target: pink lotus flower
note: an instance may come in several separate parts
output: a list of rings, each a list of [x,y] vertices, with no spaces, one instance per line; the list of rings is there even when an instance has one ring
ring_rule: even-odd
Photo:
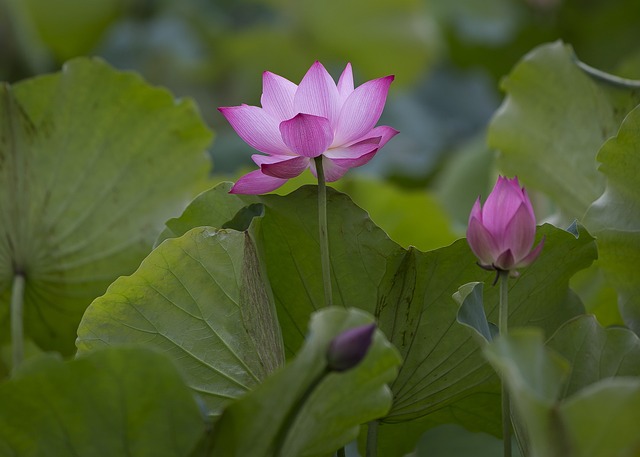
[[[398,132],[391,127],[383,126],[374,127],[383,111],[389,87],[395,77],[389,76],[369,81],[354,89],[351,65],[347,65],[340,78],[337,85],[320,62],[314,62],[298,86],[286,79],[270,72],[263,72],[263,93],[261,99],[262,108],[246,105],[218,108],[241,138],[250,146],[266,155],[254,154],[251,159],[261,168],[240,178],[232,188],[230,193],[251,194],[260,194],[272,191],[308,168],[317,177],[314,158],[322,155],[322,165],[326,181],[335,181],[344,175],[348,169],[364,165]]]
[[[524,188],[520,188],[517,177],[510,179],[500,176],[494,188],[482,207],[479,197],[472,208],[467,229],[467,240],[469,245],[479,261],[479,265],[487,269],[510,271],[530,265],[538,256],[544,244],[544,238],[532,251],[536,230],[536,221],[532,205]]]

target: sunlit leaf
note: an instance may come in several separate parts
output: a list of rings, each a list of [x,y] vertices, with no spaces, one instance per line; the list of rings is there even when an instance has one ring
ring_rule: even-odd
[[[374,340],[364,360],[353,369],[340,373],[326,373],[326,354],[330,341],[343,330],[371,322],[372,317],[358,310],[333,307],[319,311],[311,317],[308,339],[296,357],[285,368],[266,380],[263,384],[227,408],[216,425],[212,455],[265,457],[275,455],[326,456],[355,438],[358,432],[358,425],[384,415],[391,405],[392,395],[386,384],[394,378],[401,360],[396,351],[379,331],[375,334]]]
[[[584,221],[598,238],[599,262],[607,278],[618,291],[618,301],[621,314],[626,324],[640,334],[640,179],[640,107],[636,107],[625,119],[617,135],[606,142],[598,154],[598,160],[601,164],[599,170],[607,179],[606,191],[591,205]]]
[[[159,353],[139,348],[115,348],[96,352],[69,362],[63,362],[49,358],[35,362],[18,376],[0,385],[0,454],[21,457],[51,456],[62,457],[72,456],[95,457],[143,456],[184,457],[193,449],[204,432],[204,423],[192,393],[185,385],[173,364]]]
[[[507,96],[491,123],[488,136],[489,145],[501,152],[499,165],[508,174],[516,174],[530,187],[543,191],[554,200],[569,219],[582,217],[587,208],[604,191],[605,179],[598,171],[595,160],[596,154],[606,139],[615,134],[623,118],[640,100],[640,93],[634,94],[633,90],[604,83],[592,78],[577,66],[571,48],[560,42],[539,46],[525,56],[502,83]]]
[[[188,385],[201,394],[213,414],[219,413],[223,405],[254,387],[281,364],[283,355],[278,326],[273,314],[273,303],[258,260],[256,248],[249,233],[200,227],[192,230],[181,237],[165,241],[147,257],[133,275],[117,279],[104,295],[95,300],[88,309],[79,327],[77,344],[80,354],[106,346],[138,343],[157,348],[170,356],[182,370]]]
[[[162,223],[181,208],[197,182],[205,178],[208,164],[203,152],[212,137],[189,100],[176,102],[166,90],[151,87],[135,74],[117,72],[99,60],[78,59],[67,63],[62,71],[0,88],[0,327],[3,340],[8,336],[8,304],[14,275],[23,275],[26,279],[24,311],[26,334],[44,348],[71,353],[77,325],[87,305],[121,274],[130,274],[149,251]]]

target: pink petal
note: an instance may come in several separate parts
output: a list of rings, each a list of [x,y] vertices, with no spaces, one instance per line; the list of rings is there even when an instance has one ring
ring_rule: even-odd
[[[334,145],[342,145],[360,138],[372,129],[378,121],[383,110],[390,85],[394,78],[393,75],[369,81],[356,88],[346,100],[343,105],[339,115],[337,124]]]
[[[300,83],[294,97],[294,108],[296,113],[303,113],[323,117],[329,120],[330,124],[333,126],[337,120],[338,112],[338,91],[335,83],[332,78],[320,62],[316,61],[307,72]]]
[[[337,86],[339,97],[339,103],[338,105],[340,109],[348,97],[354,90],[354,84],[353,77],[352,68],[350,63],[348,63],[345,68],[339,79]]]
[[[279,122],[289,119],[295,115],[293,101],[297,85],[286,79],[280,76],[270,72],[263,72],[263,93],[261,97],[261,102],[262,108]]]
[[[519,268],[528,266],[536,260],[540,253],[543,247],[546,237],[543,237],[539,244],[525,257],[519,261],[515,267]]]
[[[301,156],[310,157],[315,157],[320,155],[327,150],[333,139],[333,135],[329,121],[326,118],[307,114],[298,114],[291,119],[280,123],[280,130],[283,141],[293,152]]]
[[[518,209],[511,220],[505,228],[504,235],[502,238],[497,240],[502,249],[510,249],[517,261],[526,256],[529,252],[534,242],[536,230],[535,219],[532,218],[529,211],[524,203],[521,203]]]
[[[482,265],[492,265],[496,259],[500,252],[497,244],[492,235],[477,218],[473,217],[470,219],[467,231],[467,240],[469,245],[473,252],[479,260]]]
[[[269,154],[291,154],[282,139],[279,130],[277,120],[269,115],[262,108],[246,105],[218,108],[228,121],[237,133],[248,145],[257,150]]]
[[[524,202],[530,214],[531,218],[535,221],[535,216],[531,202],[525,189],[523,188],[522,187],[522,192],[524,200]]]
[[[270,155],[268,156],[259,154],[255,154],[250,156],[256,165],[261,166],[264,164],[270,164],[279,162],[290,159],[297,156],[287,155]]]
[[[366,139],[347,147],[332,148],[327,150],[324,154],[325,157],[332,159],[356,159],[364,155],[378,150],[379,148],[380,137]]]
[[[370,131],[367,136],[376,137],[380,137],[379,149],[383,147],[389,140],[399,133],[399,131],[391,127],[387,126],[377,126]]]
[[[482,210],[481,201],[480,197],[478,197],[472,208],[469,219],[469,225],[473,217],[482,223]]]
[[[495,267],[501,270],[508,271],[514,269],[515,261],[513,254],[511,249],[507,249],[507,250],[500,254],[494,263]]]
[[[327,158],[328,161],[335,165],[348,169],[362,166],[369,162],[375,155],[378,150],[377,148],[373,150],[358,157],[354,158],[349,158],[335,159]],[[327,179],[327,181],[333,181],[336,179]]]
[[[267,193],[272,191],[283,185],[288,180],[273,177],[263,174],[261,170],[256,170],[241,177],[233,186],[229,193],[238,194],[254,194],[254,195]]]
[[[524,198],[521,190],[516,182],[515,187],[513,181],[500,176],[493,189],[489,195],[483,207],[483,216],[482,220],[483,224],[493,235],[498,240],[502,239],[505,235],[505,230],[507,225],[511,220],[522,203]]]
[[[337,164],[333,161],[323,156],[322,165],[323,163],[323,170],[326,182],[333,182],[338,180],[350,169],[347,167],[343,167]],[[317,178],[317,170],[315,165],[315,161],[311,161],[310,168],[312,174]]]
[[[305,169],[309,167],[310,158],[306,157],[295,157],[287,160],[271,163],[266,163],[261,165],[261,169],[264,174],[278,178],[289,179],[300,175]]]

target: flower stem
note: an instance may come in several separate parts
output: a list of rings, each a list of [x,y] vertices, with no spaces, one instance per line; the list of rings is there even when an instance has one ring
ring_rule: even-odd
[[[502,421],[503,443],[503,453],[504,457],[511,457],[512,453],[511,444],[511,411],[509,394],[506,385],[503,379],[501,388],[502,404]],[[501,337],[507,336],[508,332],[508,287],[509,271],[499,271],[500,290],[499,313],[499,332]]]
[[[282,457],[282,449],[290,430],[303,407],[315,390],[330,372],[330,371],[326,366],[322,371],[317,374],[306,389],[298,399],[296,399],[284,419],[275,439],[274,451],[273,455],[277,457]]]
[[[377,420],[375,420],[368,423],[366,445],[366,457],[377,457],[378,426],[379,424]]]
[[[12,370],[14,373],[21,364],[24,358],[24,340],[23,307],[24,298],[25,278],[23,274],[17,273],[14,277],[12,288],[11,303],[11,334],[12,356]]]
[[[509,271],[501,271],[498,273],[500,284],[499,319],[499,331],[500,335],[506,336],[508,333],[508,285]]]
[[[316,167],[318,183],[318,212],[319,238],[321,262],[325,301],[325,306],[332,306],[332,292],[328,236],[327,215],[327,208],[326,185],[322,161],[322,155],[314,158]]]

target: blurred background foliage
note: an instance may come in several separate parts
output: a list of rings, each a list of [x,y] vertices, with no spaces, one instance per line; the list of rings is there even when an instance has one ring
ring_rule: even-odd
[[[462,233],[470,206],[479,193],[486,194],[494,178],[493,152],[487,149],[484,137],[487,124],[500,103],[499,81],[524,54],[539,44],[559,39],[571,44],[579,58],[592,66],[627,77],[640,77],[639,29],[640,3],[636,0],[343,0],[91,0],[0,0],[0,80],[12,82],[34,75],[58,70],[67,59],[81,55],[98,55],[117,68],[135,70],[151,83],[168,87],[176,96],[195,98],[208,125],[217,133],[210,150],[216,176],[234,178],[249,162],[252,151],[233,132],[215,108],[243,103],[259,105],[262,71],[270,70],[297,83],[314,60],[321,60],[336,78],[348,60],[354,65],[356,84],[391,73],[397,75],[381,122],[402,131],[369,165],[353,172],[388,181],[399,188],[430,188],[452,220],[452,231]]]

